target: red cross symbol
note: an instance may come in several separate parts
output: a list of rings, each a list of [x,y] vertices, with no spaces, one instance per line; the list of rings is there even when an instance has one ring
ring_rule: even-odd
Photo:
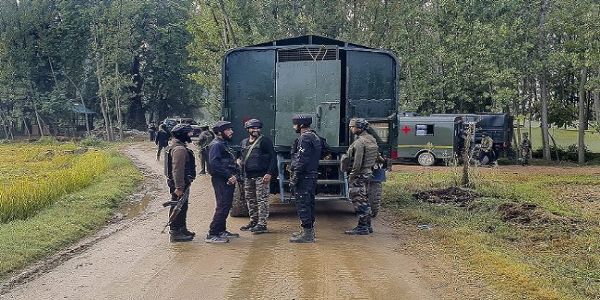
[[[409,133],[411,129],[410,128],[408,125],[406,125],[402,128],[402,132],[403,131],[405,135]]]

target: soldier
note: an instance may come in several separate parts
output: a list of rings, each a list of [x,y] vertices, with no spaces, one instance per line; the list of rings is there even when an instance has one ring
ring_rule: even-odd
[[[200,134],[198,143],[200,151],[201,165],[201,169],[199,174],[206,174],[206,165],[208,158],[208,153],[209,145],[215,137],[212,131],[210,130],[208,125],[204,124],[201,126],[202,131]]]
[[[208,170],[211,176],[211,181],[214,189],[216,200],[216,207],[212,222],[211,221],[209,232],[205,239],[206,243],[225,243],[229,242],[229,238],[239,237],[239,234],[230,232],[226,230],[226,220],[232,206],[233,196],[237,180],[238,171],[234,156],[229,147],[227,142],[231,140],[233,133],[231,122],[225,121],[218,121],[212,128],[216,136],[209,146],[209,153]]]
[[[276,165],[276,157],[272,141],[261,134],[262,122],[257,119],[251,119],[244,124],[250,136],[241,142],[242,151],[240,160],[244,177],[244,190],[250,218],[249,224],[241,227],[240,230],[245,231],[249,230],[254,233],[258,234],[267,232],[267,219],[269,212],[269,193],[270,183],[272,176],[277,174]]]
[[[528,136],[527,132],[522,134],[522,139],[520,147],[521,151],[522,165],[529,165],[529,158],[531,154],[531,143],[529,139],[528,140]]]
[[[377,142],[374,137],[367,132],[369,123],[363,118],[355,118],[350,121],[349,126],[352,133],[357,137],[350,146],[342,160],[345,167],[349,172],[349,186],[350,184],[349,194],[358,216],[358,224],[355,228],[345,231],[346,234],[355,235],[367,235],[373,232],[371,224],[371,208],[367,192],[368,184],[372,174],[372,169],[376,162],[379,155]]]
[[[482,135],[479,157],[479,161],[483,164],[483,160],[487,155],[488,159],[488,164],[490,164],[494,162],[495,161],[495,157],[493,147],[493,140],[487,133],[483,132]]]
[[[156,126],[154,122],[151,122],[148,126],[148,131],[150,139],[150,141],[155,141],[156,135],[156,130],[157,130]]]
[[[190,185],[195,178],[196,171],[195,168],[195,158],[192,150],[187,148],[187,143],[191,143],[191,136],[193,130],[190,125],[184,124],[178,124],[173,128],[171,132],[173,136],[170,147],[166,154],[165,173],[167,176],[167,182],[171,195],[171,205],[170,214],[172,214],[178,200],[182,199],[184,203],[180,211],[175,218],[170,224],[170,238],[171,242],[180,242],[192,240],[195,234],[187,229],[186,223]]]
[[[299,114],[292,117],[293,127],[300,136],[295,140],[291,150],[291,167],[292,175],[290,179],[290,186],[294,193],[296,201],[297,212],[301,222],[301,231],[293,234],[289,241],[296,243],[311,243],[315,241],[314,223],[315,219],[314,217],[315,197],[317,182],[317,171],[322,148],[322,143],[319,137],[310,127],[312,120],[312,116],[305,114]]]
[[[155,143],[158,147],[156,158],[158,160],[160,160],[160,156],[163,149],[168,146],[170,135],[167,131],[166,126],[164,123],[159,126],[160,129],[157,134],[155,139]]]

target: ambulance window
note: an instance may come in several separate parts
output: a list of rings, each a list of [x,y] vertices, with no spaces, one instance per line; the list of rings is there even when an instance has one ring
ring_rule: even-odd
[[[425,136],[434,135],[434,125],[432,124],[417,124],[416,126],[415,135],[418,136]]]

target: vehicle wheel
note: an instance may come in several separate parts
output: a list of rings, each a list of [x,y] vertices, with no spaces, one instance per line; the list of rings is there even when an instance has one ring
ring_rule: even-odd
[[[237,183],[234,192],[232,207],[230,211],[230,216],[233,217],[248,217],[249,215],[247,205],[245,200],[244,193],[243,184],[241,183]]]
[[[382,182],[371,182],[369,187],[368,196],[371,208],[371,217],[374,218],[377,216],[380,209],[381,204],[382,190]]]
[[[426,151],[421,153],[420,153],[417,158],[418,161],[420,165],[425,166],[432,166],[435,162],[435,158],[431,152]]]

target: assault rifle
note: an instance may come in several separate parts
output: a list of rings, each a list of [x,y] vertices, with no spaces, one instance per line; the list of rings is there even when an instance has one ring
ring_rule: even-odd
[[[175,205],[174,209],[170,213],[168,222],[163,228],[161,232],[162,233],[164,233],[166,228],[172,224],[181,210],[183,205],[189,200],[189,188],[190,187],[186,188],[183,195],[176,201],[168,201],[162,204],[164,208],[165,207],[175,204]]]

